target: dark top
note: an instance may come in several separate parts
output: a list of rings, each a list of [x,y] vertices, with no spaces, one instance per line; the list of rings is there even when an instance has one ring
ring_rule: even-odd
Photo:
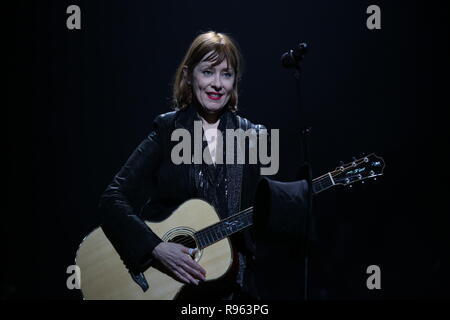
[[[102,214],[102,228],[128,269],[133,273],[144,272],[154,261],[152,251],[162,240],[150,230],[143,220],[161,220],[168,216],[182,203],[192,198],[201,198],[213,205],[222,218],[253,205],[255,190],[260,177],[260,164],[225,164],[221,165],[193,164],[174,165],[171,159],[171,150],[179,141],[171,141],[171,133],[178,128],[186,129],[193,135],[195,120],[200,120],[194,105],[182,110],[166,113],[156,117],[149,135],[141,142],[102,194],[99,207]],[[252,226],[230,238],[239,264],[232,278],[241,287],[252,296],[256,295],[251,273],[255,250]],[[230,111],[224,111],[220,117],[219,130],[242,128],[244,131],[253,127],[258,134],[264,126],[254,124]]]

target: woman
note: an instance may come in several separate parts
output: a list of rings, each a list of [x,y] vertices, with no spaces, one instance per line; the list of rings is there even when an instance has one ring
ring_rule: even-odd
[[[251,271],[254,258],[254,246],[250,229],[231,237],[234,253],[234,268],[220,281],[204,283],[205,271],[191,256],[196,253],[181,244],[164,242],[149,229],[142,219],[160,219],[174,211],[180,204],[192,198],[201,198],[212,204],[220,216],[224,218],[252,205],[254,192],[259,178],[259,165],[241,164],[224,164],[216,160],[221,152],[216,143],[218,130],[224,133],[226,129],[255,129],[257,133],[262,127],[236,115],[238,100],[238,88],[241,75],[241,57],[238,47],[230,36],[212,31],[201,34],[194,39],[176,73],[173,90],[173,99],[175,111],[160,115],[153,121],[153,129],[144,141],[139,145],[102,195],[100,205],[103,215],[102,228],[132,274],[139,274],[153,264],[162,265],[172,277],[189,285],[186,296],[192,298],[236,299],[256,296]],[[212,164],[200,163],[175,164],[170,154],[176,143],[170,139],[174,129],[187,129],[193,137],[194,121],[201,121],[205,137],[204,146],[211,156]]]

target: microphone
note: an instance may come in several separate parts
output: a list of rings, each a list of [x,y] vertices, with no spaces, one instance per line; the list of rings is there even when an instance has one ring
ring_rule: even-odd
[[[303,59],[304,53],[305,55],[308,51],[308,46],[306,43],[302,42],[297,47],[286,52],[281,56],[281,62],[283,67],[288,68],[293,68],[297,66],[299,62]]]

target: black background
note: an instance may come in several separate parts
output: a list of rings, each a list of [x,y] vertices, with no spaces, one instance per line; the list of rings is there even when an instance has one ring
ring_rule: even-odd
[[[240,94],[240,114],[255,122],[280,130],[280,170],[275,179],[292,182],[299,164],[298,114],[294,81],[289,71],[280,66],[280,55],[301,41],[306,41],[311,49],[303,61],[302,94],[306,120],[312,126],[311,145],[313,172],[316,177],[335,168],[339,160],[347,162],[354,156],[374,152],[386,161],[384,176],[376,181],[350,188],[337,188],[318,195],[315,201],[315,211],[318,221],[320,259],[311,270],[311,299],[391,299],[448,297],[443,271],[448,256],[447,211],[438,200],[445,204],[447,172],[437,165],[448,144],[437,142],[447,127],[435,124],[434,70],[441,65],[433,50],[436,43],[446,41],[437,36],[432,24],[443,22],[442,7],[436,3],[407,1],[287,1],[247,2],[231,0],[225,2],[165,1],[18,1],[5,10],[8,26],[5,42],[7,78],[6,94],[7,118],[6,207],[3,211],[2,234],[3,238],[1,298],[47,298],[80,299],[80,293],[66,289],[66,268],[73,264],[76,251],[83,238],[99,224],[97,205],[100,194],[136,146],[147,135],[154,116],[170,110],[171,84],[175,71],[190,43],[200,31],[214,30],[231,34],[240,45],[245,61],[245,69]],[[66,8],[73,3],[81,7],[81,30],[68,30]],[[366,7],[376,3],[381,9],[381,30],[368,30]],[[381,268],[381,290],[368,290],[366,268],[373,263]],[[284,280],[282,270],[274,270],[272,275]]]

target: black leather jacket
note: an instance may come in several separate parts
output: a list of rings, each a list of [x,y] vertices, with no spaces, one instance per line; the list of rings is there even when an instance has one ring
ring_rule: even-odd
[[[178,128],[184,128],[193,133],[193,123],[198,117],[195,107],[191,106],[183,110],[166,113],[156,117],[151,131],[135,150],[101,196],[100,205],[102,216],[102,229],[115,248],[130,271],[136,273],[145,271],[153,262],[152,251],[162,240],[150,230],[143,220],[161,220],[172,212],[181,204],[187,200],[198,197],[194,182],[194,178],[197,173],[196,166],[189,164],[174,165],[171,159],[171,150],[179,141],[171,141],[171,133]],[[240,164],[227,165],[227,182],[228,196],[227,203],[230,214],[236,213],[241,210],[253,205],[253,199],[256,187],[260,177],[260,165]],[[236,239],[232,239],[233,247],[244,255],[249,265],[254,258],[255,250],[251,227],[239,233]],[[220,118],[226,117],[227,129],[241,128],[245,130],[253,127],[257,132],[264,127],[260,125],[255,125],[246,119],[238,116],[234,113],[225,111]]]

